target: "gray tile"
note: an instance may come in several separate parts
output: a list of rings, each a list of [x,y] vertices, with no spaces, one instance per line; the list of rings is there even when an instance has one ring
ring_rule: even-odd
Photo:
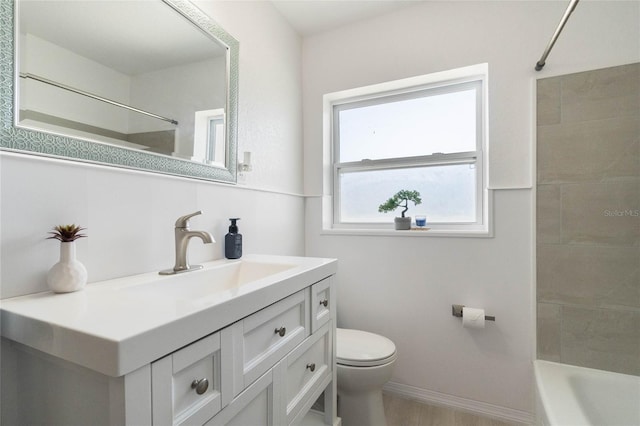
[[[538,243],[559,243],[561,240],[561,210],[560,195],[561,193],[559,185],[537,185],[537,200],[536,204],[537,212],[536,216],[537,236]]]
[[[562,329],[562,362],[571,364],[617,372],[636,375],[640,374],[640,312],[572,307],[565,307],[563,308]]]
[[[561,77],[555,77],[538,80],[537,85],[537,125],[540,126],[560,123],[561,115],[560,93],[561,81]]]
[[[640,246],[640,178],[629,180],[597,184],[591,183],[586,183],[562,186],[561,197],[562,243],[583,243],[605,245],[632,246]]]
[[[637,116],[612,119],[538,127],[537,144],[537,159],[538,183],[554,183],[592,181],[601,181],[613,178],[640,177],[640,120]]]
[[[640,64],[632,64],[630,65],[620,66],[568,75],[562,77],[561,91],[562,119],[563,123],[626,116],[638,116],[640,112]]]
[[[537,354],[539,359],[559,362],[561,359],[561,305],[542,303],[537,303]]]
[[[537,297],[539,302],[618,308],[640,308],[640,247],[613,247],[565,245],[537,245]]]
[[[552,78],[538,81],[537,174],[538,178],[537,213],[537,248],[538,354],[541,358],[608,370],[640,374],[640,63]],[[561,101],[557,104],[558,84]]]

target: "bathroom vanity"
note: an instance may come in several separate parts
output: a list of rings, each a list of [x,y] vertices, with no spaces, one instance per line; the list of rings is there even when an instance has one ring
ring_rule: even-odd
[[[335,315],[335,294],[333,278],[337,268],[337,260],[331,259],[254,255],[235,261],[224,260],[205,263],[203,270],[170,276],[151,273],[90,284],[84,291],[67,294],[40,293],[2,301],[2,424],[162,425],[168,424],[211,425],[336,425]],[[323,412],[311,407],[323,394]]]

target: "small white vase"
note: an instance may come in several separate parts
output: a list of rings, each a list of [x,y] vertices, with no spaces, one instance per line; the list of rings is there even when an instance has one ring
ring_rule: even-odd
[[[75,242],[60,242],[60,261],[51,267],[47,275],[47,283],[50,289],[57,293],[66,293],[80,290],[86,285],[87,279],[87,271],[84,265],[80,262],[76,260],[76,249]]]

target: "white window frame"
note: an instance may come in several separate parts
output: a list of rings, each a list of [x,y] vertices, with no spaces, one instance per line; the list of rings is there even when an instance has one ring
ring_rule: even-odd
[[[481,64],[468,67],[328,94],[324,96],[324,164],[323,233],[327,234],[386,235],[411,236],[492,236],[491,215],[492,194],[488,187],[486,154],[488,142],[488,64]],[[477,91],[477,134],[475,151],[453,153],[449,154],[437,153],[422,156],[373,160],[365,160],[341,163],[339,157],[339,112],[346,109],[355,108],[424,96],[426,90],[429,96],[469,89],[474,87]],[[341,174],[350,172],[444,165],[450,164],[476,164],[476,221],[467,223],[428,223],[429,232],[394,231],[392,221],[388,223],[363,223],[341,222],[340,217],[340,187],[339,178]]]
[[[191,159],[199,162],[203,161],[212,166],[224,168],[226,165],[226,144],[219,141],[224,142],[225,120],[225,112],[223,108],[218,109],[204,110],[195,112],[194,125],[194,138],[193,155]],[[221,125],[216,127],[217,133],[211,133],[211,121],[221,121]]]

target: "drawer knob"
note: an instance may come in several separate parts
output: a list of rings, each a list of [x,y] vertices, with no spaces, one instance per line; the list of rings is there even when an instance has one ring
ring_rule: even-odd
[[[202,395],[203,394],[207,391],[208,387],[209,384],[207,378],[203,378],[198,380],[194,380],[191,384],[191,388],[195,390],[198,395]]]
[[[286,330],[286,328],[285,327],[275,328],[275,334],[277,334],[281,337],[285,336]]]
[[[309,363],[311,364],[307,364],[306,367],[308,369],[312,372],[314,372],[316,367],[315,363]]]
[[[321,301],[320,300],[320,305],[324,305],[322,306],[326,307],[328,306],[328,301],[329,300],[325,299]]]

